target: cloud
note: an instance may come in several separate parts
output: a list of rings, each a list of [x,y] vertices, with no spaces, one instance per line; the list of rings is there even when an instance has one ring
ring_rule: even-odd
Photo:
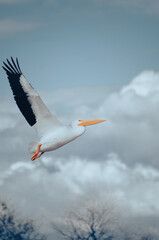
[[[154,71],[145,71],[141,73],[141,74],[134,78],[132,82],[127,86],[123,87],[122,91],[121,92],[122,94],[126,94],[126,92],[133,91],[139,96],[143,97],[147,97],[150,96],[155,93],[156,94],[158,94],[159,90],[159,83],[158,85],[159,77],[159,73],[155,73]]]
[[[126,86],[125,86],[119,91],[112,93],[108,93],[106,90],[96,89],[96,91],[78,91],[68,90],[67,89],[56,92],[41,95],[48,105],[50,109],[61,122],[69,124],[72,120],[79,119],[98,118],[107,119],[107,122],[94,126],[88,127],[86,134],[70,144],[53,153],[54,155],[59,157],[64,155],[68,157],[70,154],[75,155],[79,155],[83,158],[86,157],[89,159],[101,161],[111,152],[116,152],[121,159],[129,165],[132,165],[139,162],[146,164],[150,164],[156,167],[159,167],[158,158],[159,127],[158,123],[159,119],[158,107],[159,101],[159,73],[151,71],[144,71],[136,77]],[[93,99],[92,96],[95,96],[95,103]]]
[[[0,35],[3,36],[11,34],[15,34],[23,32],[30,31],[34,30],[40,27],[40,24],[39,23],[31,22],[23,22],[19,20],[19,21],[12,19],[1,19],[0,22]]]
[[[105,4],[109,4],[122,7],[123,8],[130,12],[139,11],[146,14],[158,14],[159,12],[159,4],[158,0],[132,0],[134,1],[128,0],[112,0],[111,3],[106,0],[101,0],[100,3]]]
[[[144,0],[136,1],[138,0],[133,1],[133,2],[129,0],[130,1],[121,0],[121,4],[123,4],[123,6],[126,6],[126,3],[130,10],[131,7],[133,7],[140,10],[140,11],[145,13],[148,14],[158,14],[159,12],[159,4],[158,0],[151,0],[153,1],[149,0],[145,1]]]
[[[0,0],[0,4],[3,3],[8,4],[12,4],[17,2],[21,2],[18,0]]]
[[[159,171],[151,167],[145,167],[140,164],[135,165],[133,168],[129,167],[119,159],[117,155],[112,153],[105,159],[104,163],[100,162],[92,162],[85,159],[80,159],[76,157],[72,157],[69,161],[58,161],[59,167],[61,171],[59,173],[63,180],[69,187],[73,191],[77,193],[83,193],[87,194],[90,189],[95,192],[98,191],[103,192],[103,188],[108,193],[113,193],[111,194],[119,198],[121,202],[122,200],[126,206],[127,204],[127,211],[133,215],[156,215],[156,212],[158,212],[158,196],[156,196],[156,192],[158,187]]]
[[[150,163],[158,166],[158,142],[159,140],[158,135],[159,127],[158,123],[159,119],[158,108],[159,99],[158,95],[159,87],[159,74],[152,71],[143,72],[138,76],[128,85],[122,88],[119,92],[109,95],[104,102],[97,111],[100,116],[108,119],[107,123],[107,127],[106,131],[102,131],[102,128],[98,133],[101,138],[100,144],[105,141],[105,149],[107,153],[111,150],[115,150],[122,159],[126,162],[131,164],[144,161],[144,165]],[[96,128],[94,131],[98,131]]]
[[[23,0],[24,1],[18,0],[0,0],[0,4],[11,4],[11,5],[16,3],[21,4],[23,4],[29,1]]]
[[[15,128],[17,123],[17,121],[10,113],[10,117],[9,114],[5,115],[4,113],[1,117],[0,126],[0,132],[6,130],[6,129]]]
[[[159,139],[158,134],[159,129],[158,124],[159,117],[158,110],[159,96],[158,98],[159,84],[159,74],[152,71],[147,71],[141,73],[131,81],[131,83],[123,87],[120,91],[113,93],[107,93],[106,90],[98,89],[86,91],[80,90],[80,91],[69,89],[60,90],[56,92],[51,92],[43,93],[42,97],[50,109],[60,121],[67,124],[71,121],[77,119],[100,118],[107,119],[107,122],[94,126],[87,127],[87,133],[75,141],[54,152],[54,156],[62,157],[65,156],[70,156],[70,154],[88,158],[94,160],[98,159],[98,161],[103,159],[111,152],[116,152],[121,159],[128,164],[139,162],[146,164],[150,163],[155,166],[158,166],[158,143]],[[19,121],[18,125],[21,132],[28,130],[28,126],[16,107],[14,102],[12,102],[12,109],[16,110],[16,112],[5,112],[5,117],[9,119],[11,115]],[[7,102],[5,99],[5,103],[0,102],[8,109]],[[1,122],[1,128],[6,126]],[[31,128],[30,131],[26,136],[31,133]]]
[[[24,201],[30,200],[32,204],[25,210],[30,211],[30,215],[34,211],[34,214],[44,213],[49,214],[50,210],[57,216],[59,213],[59,208],[63,211],[65,207],[69,205],[69,201],[79,195],[84,195],[88,197],[90,192],[106,192],[119,199],[119,205],[123,204],[127,214],[131,214],[133,216],[157,216],[158,208],[158,196],[156,193],[159,186],[159,171],[151,167],[146,167],[140,164],[137,164],[132,168],[123,163],[115,153],[111,153],[105,160],[104,162],[92,162],[87,159],[82,159],[79,157],[71,157],[67,159],[53,158],[44,157],[42,160],[42,165],[40,162],[33,164],[32,162],[28,163],[19,161],[10,165],[9,169],[1,174],[0,180],[2,192],[7,191],[17,200],[22,197],[22,202],[21,207],[23,207]],[[59,169],[53,173],[47,171],[46,168],[52,168],[53,166]],[[65,205],[61,197],[62,191],[65,195]],[[39,207],[39,203],[42,203],[40,211]],[[31,208],[34,204],[34,210]],[[34,191],[34,196],[32,195]]]
[[[158,217],[158,213],[159,209],[158,204],[159,172],[158,154],[159,132],[159,113],[158,109],[159,103],[159,73],[152,71],[144,71],[137,76],[127,85],[122,87],[119,91],[109,93],[104,89],[98,88],[86,90],[62,89],[55,92],[42,92],[42,97],[51,111],[64,123],[69,123],[69,121],[81,118],[85,119],[90,118],[103,118],[108,120],[105,123],[87,128],[87,132],[81,137],[75,141],[53,152],[44,154],[41,160],[39,159],[34,162],[30,162],[30,156],[27,151],[28,142],[35,139],[35,135],[18,110],[13,100],[8,100],[2,97],[0,103],[0,117],[1,143],[0,148],[1,156],[0,185],[1,193],[10,195],[19,202],[19,207],[28,213],[37,215],[39,214],[52,212],[56,216],[60,215],[69,205],[73,200],[82,195],[88,196],[93,192],[101,192],[105,194],[110,193],[119,199],[125,210],[132,217]],[[94,100],[90,101],[94,95]]]

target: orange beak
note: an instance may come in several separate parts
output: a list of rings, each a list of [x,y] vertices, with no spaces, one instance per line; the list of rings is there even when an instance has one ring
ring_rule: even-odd
[[[85,126],[97,124],[103,122],[107,120],[92,119],[94,120],[79,120],[77,121],[82,122],[77,125],[79,126]]]

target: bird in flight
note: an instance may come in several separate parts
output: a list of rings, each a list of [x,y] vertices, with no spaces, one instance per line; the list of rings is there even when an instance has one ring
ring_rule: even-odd
[[[51,113],[45,105],[37,92],[26,79],[23,74],[20,68],[19,63],[17,57],[15,62],[11,56],[11,60],[6,59],[6,64],[4,61],[3,64],[4,64],[3,68],[6,72],[16,103],[29,125],[35,129],[39,137],[39,141],[34,141],[30,143],[29,151],[33,155],[31,159],[32,161],[38,158],[45,152],[52,151],[59,148],[64,145],[72,141],[83,134],[86,126],[95,124],[100,123],[107,120],[92,119],[94,120],[81,120],[73,121],[71,125],[67,126],[59,122]]]

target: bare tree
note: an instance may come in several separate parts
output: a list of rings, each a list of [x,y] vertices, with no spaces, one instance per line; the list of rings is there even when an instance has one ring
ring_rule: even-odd
[[[3,240],[26,240],[24,239],[31,240],[31,239],[38,240],[45,240],[46,238],[41,234],[37,231],[33,221],[31,220],[18,219],[16,216],[16,214],[15,210],[8,207],[5,201],[0,201],[0,239]]]
[[[147,229],[142,231],[142,232],[139,233],[139,240],[159,240],[159,232],[157,231],[155,230],[157,229],[151,228],[147,228]]]
[[[134,234],[134,229],[133,231],[129,228],[125,228],[125,225],[124,228],[120,226],[119,231],[119,239],[122,240],[136,240],[136,234]]]
[[[66,215],[63,219],[60,219],[58,223],[54,221],[53,223],[52,221],[52,226],[59,234],[62,238],[62,239],[69,240],[110,240],[115,238],[114,229],[117,225],[118,215],[119,217],[118,212],[114,205],[115,204],[112,204],[110,200],[105,202],[94,200],[85,200],[85,203],[83,200],[82,204],[77,204],[76,206],[72,207],[70,211]]]
[[[135,220],[131,221],[128,220],[127,223],[122,223],[118,230],[120,230],[118,235],[118,239],[123,240],[159,240],[159,231],[157,229],[147,226],[143,225],[143,223],[139,223],[137,224],[133,221]]]

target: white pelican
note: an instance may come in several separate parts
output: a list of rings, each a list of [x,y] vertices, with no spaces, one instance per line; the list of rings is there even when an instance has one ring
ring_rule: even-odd
[[[62,124],[52,115],[43,102],[40,97],[36,90],[31,86],[22,73],[17,58],[15,62],[11,56],[11,61],[6,60],[7,63],[3,62],[4,64],[3,69],[5,70],[8,77],[11,88],[12,89],[15,101],[26,120],[36,131],[39,137],[39,142],[32,142],[30,146],[30,151],[33,155],[31,159],[32,161],[38,158],[45,152],[54,150],[72,141],[83,134],[85,131],[85,126],[96,124],[107,120],[92,119],[94,120],[81,120],[73,121],[71,126],[66,126]]]

